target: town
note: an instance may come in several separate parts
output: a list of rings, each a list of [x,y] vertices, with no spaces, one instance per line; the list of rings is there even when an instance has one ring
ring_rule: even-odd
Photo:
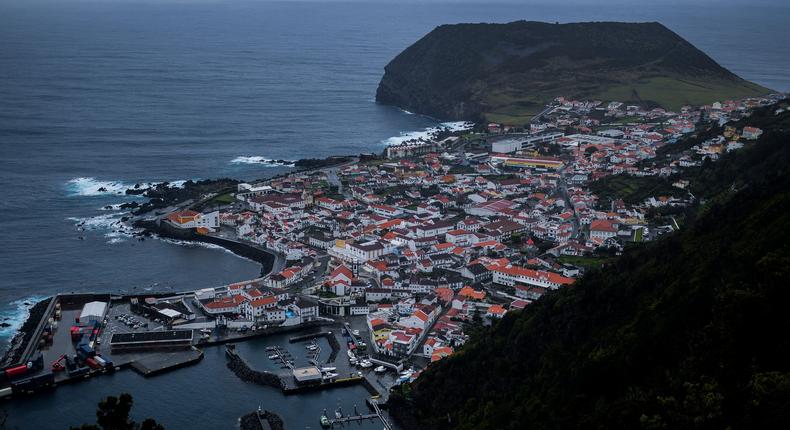
[[[761,130],[748,126],[738,130],[725,124],[748,117],[752,109],[777,103],[782,95],[684,107],[678,112],[614,102],[568,100],[559,96],[525,128],[493,123],[475,127],[472,123],[438,132],[432,138],[409,141],[386,148],[382,156],[311,171],[297,172],[257,183],[242,183],[228,196],[205,196],[211,211],[178,210],[161,221],[169,228],[253,244],[282,256],[283,264],[264,278],[234,285],[223,294],[213,294],[199,301],[204,313],[258,327],[320,317],[365,320],[365,355],[396,363],[418,358],[429,364],[450,355],[465,343],[468,324],[489,324],[512,310],[521,309],[550,291],[570,286],[588,269],[602,265],[630,244],[653,240],[680,227],[667,208],[682,208],[695,201],[684,179],[637,201],[597,195],[588,185],[604,177],[666,178],[748,144],[760,136]],[[660,152],[713,125],[725,128],[722,133],[679,152]],[[316,303],[317,311],[301,303]],[[417,377],[417,370],[401,380]]]
[[[682,228],[682,211],[696,201],[681,173],[751,144],[763,130],[742,124],[756,107],[774,106],[776,115],[787,109],[782,94],[669,111],[616,102],[580,101],[557,98],[526,126],[461,123],[436,131],[433,135],[387,147],[381,155],[342,158],[340,162],[251,183],[238,183],[234,188],[138,215],[162,235],[215,243],[248,257],[271,261],[271,270],[254,279],[190,291],[135,295],[65,294],[47,300],[31,315],[24,339],[9,356],[17,359],[1,374],[11,385],[0,392],[5,397],[129,367],[147,376],[201,361],[205,346],[227,344],[228,366],[242,379],[281,389],[285,393],[362,383],[374,399],[386,398],[390,387],[417,379],[424,369],[461,349],[473,328],[492,324],[510,312],[522,309],[551,291],[571,287],[586,271],[602,266],[631,246]],[[236,344],[255,337],[274,339],[266,348],[269,361],[259,370]],[[321,416],[322,426],[366,419],[379,419],[389,428],[376,400],[370,400],[371,414]],[[649,181],[648,193],[632,193],[632,180]],[[287,345],[304,346],[304,358]],[[613,186],[601,187],[601,181],[612,179]]]

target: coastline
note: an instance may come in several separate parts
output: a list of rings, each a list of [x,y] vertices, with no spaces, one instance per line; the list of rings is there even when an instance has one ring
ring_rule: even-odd
[[[39,321],[40,321],[53,297],[51,296],[38,302],[31,307],[29,311],[28,316],[25,321],[21,324],[9,342],[7,349],[3,352],[2,361],[0,361],[0,366],[4,367],[18,362],[22,355],[27,344],[29,343]]]
[[[133,226],[144,230],[142,235],[155,235],[161,238],[191,242],[205,243],[219,246],[227,250],[240,257],[255,261],[261,265],[260,277],[268,275],[277,266],[279,261],[283,260],[283,257],[274,252],[261,247],[256,247],[252,245],[237,241],[210,236],[198,234],[190,230],[179,230],[166,227],[166,224],[158,224],[154,221],[135,221]]]

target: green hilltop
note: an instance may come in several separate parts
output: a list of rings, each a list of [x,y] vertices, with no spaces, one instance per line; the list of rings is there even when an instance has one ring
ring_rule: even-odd
[[[776,116],[770,107],[756,112],[747,122],[766,131],[757,143],[689,172],[688,178],[701,202],[681,231],[651,244],[627,249],[623,256],[603,268],[589,271],[575,286],[556,291],[473,336],[469,343],[454,355],[430,366],[413,384],[407,384],[390,396],[390,410],[406,428],[459,429],[719,429],[790,428],[790,321],[787,317],[790,271],[790,169],[790,111]]]
[[[602,22],[559,24],[519,21],[506,24],[461,24],[440,26],[406,49],[387,65],[377,91],[377,101],[441,119],[486,120],[516,124],[524,123],[543,109],[546,103],[559,96],[607,101],[615,100],[676,109],[685,104],[700,105],[722,100],[769,94],[770,90],[736,76],[678,35],[659,23],[632,23]]]

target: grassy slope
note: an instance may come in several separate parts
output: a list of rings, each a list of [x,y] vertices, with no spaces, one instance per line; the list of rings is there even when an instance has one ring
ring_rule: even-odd
[[[537,91],[530,93],[514,89],[494,92],[485,97],[485,103],[490,106],[489,111],[485,113],[486,120],[490,121],[513,124],[525,123],[542,110],[546,102],[560,95],[605,101],[651,102],[670,110],[678,110],[684,105],[703,105],[721,101],[769,94],[771,90],[747,81],[737,82],[714,80],[707,81],[665,77],[654,77],[650,78],[638,78],[631,84],[621,84],[602,82],[599,86],[580,91],[576,88],[567,88],[549,92]]]

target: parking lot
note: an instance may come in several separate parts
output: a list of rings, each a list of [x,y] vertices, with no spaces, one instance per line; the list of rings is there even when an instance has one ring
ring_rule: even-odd
[[[165,327],[160,323],[132,312],[128,303],[114,304],[110,309],[106,317],[106,326],[99,337],[99,345],[106,345],[108,349],[111,337],[115,333],[124,333],[163,330]]]

